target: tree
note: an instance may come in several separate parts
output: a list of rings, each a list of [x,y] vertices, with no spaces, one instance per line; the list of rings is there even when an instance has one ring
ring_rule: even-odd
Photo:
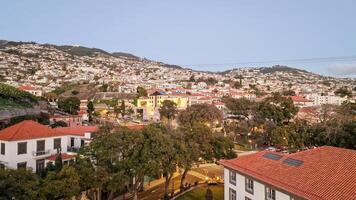
[[[42,187],[40,192],[47,198],[45,199],[70,199],[80,194],[80,178],[74,168],[70,166],[65,166],[58,172],[49,172],[47,176],[44,180],[43,187]]]
[[[23,169],[16,170],[8,169],[0,169],[0,183],[1,199],[27,199],[31,200],[44,199],[41,192],[39,191],[40,185],[40,181],[37,175],[31,171]]]
[[[51,126],[52,128],[61,127],[68,127],[68,124],[65,122],[61,120],[59,121],[54,122]]]
[[[176,104],[172,101],[168,100],[164,100],[162,103],[160,109],[159,107],[159,111],[161,119],[167,118],[169,126],[171,126],[171,120],[173,120],[178,112]]]
[[[140,86],[139,87],[138,85],[137,90],[138,97],[147,97],[148,95],[148,94],[145,88],[144,88]]]
[[[341,87],[334,92],[336,96],[337,95],[343,97],[347,96],[348,97],[352,97],[352,91],[350,90],[346,87]]]
[[[208,187],[206,191],[205,198],[205,200],[213,200],[213,194],[212,190]]]
[[[76,115],[80,105],[80,100],[76,97],[67,97],[69,98],[61,99],[60,99],[58,103],[58,107],[64,111],[70,114]]]
[[[124,117],[126,113],[126,109],[125,102],[124,100],[121,101],[120,110],[122,117]]]
[[[222,115],[221,111],[214,106],[213,105],[203,104],[195,104],[191,106],[186,107],[188,108],[187,109],[179,113],[178,117],[178,121],[181,126],[191,126],[195,123],[205,123],[210,125],[211,126],[216,123],[220,123],[222,119]]]
[[[90,123],[93,119],[93,113],[95,109],[94,110],[94,105],[92,101],[88,101],[87,107],[87,111],[89,116],[89,121]]]
[[[238,89],[242,88],[242,86],[241,81],[235,81],[232,86],[234,87],[232,88]]]
[[[194,74],[190,76],[189,81],[190,82],[195,82],[195,78]]]
[[[258,108],[258,112],[257,114],[260,119],[265,120],[269,120],[277,124],[280,124],[293,118],[296,113],[298,112],[298,108],[294,106],[293,101],[289,98],[283,97],[281,94],[277,93],[273,93],[272,96],[267,98],[259,104]]]
[[[283,92],[282,90],[282,95],[287,96],[295,96],[296,94],[294,90],[284,90]]]
[[[109,87],[109,85],[108,84],[104,84],[98,89],[102,92],[107,92]]]

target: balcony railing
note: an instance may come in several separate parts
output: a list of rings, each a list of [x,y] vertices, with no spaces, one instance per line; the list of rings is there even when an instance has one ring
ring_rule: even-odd
[[[80,148],[79,147],[75,147],[67,146],[67,151],[70,152],[75,152],[75,153],[79,151]]]
[[[33,156],[37,157],[40,156],[48,155],[52,152],[49,150],[44,150],[42,151],[34,151],[32,152]]]

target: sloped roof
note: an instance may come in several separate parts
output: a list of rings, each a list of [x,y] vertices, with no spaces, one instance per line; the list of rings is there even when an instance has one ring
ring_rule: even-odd
[[[56,131],[46,126],[34,121],[30,120],[24,120],[24,121],[4,129],[0,131],[0,140],[7,141],[14,141],[30,139],[41,138],[50,137],[54,137],[59,135]]]
[[[0,131],[0,140],[7,141],[15,141],[33,139],[40,138],[55,137],[67,135],[75,135],[84,136],[84,132],[93,132],[98,129],[94,126],[83,126],[67,127],[55,128],[53,129],[34,121],[30,120],[26,120],[19,123],[4,129]]]
[[[326,199],[328,200],[351,199],[355,199],[356,195],[356,151],[347,149],[327,146],[304,151],[292,154],[278,154],[283,157],[279,160],[269,159],[263,156],[269,151],[264,151],[250,155],[231,160],[226,160],[219,162],[227,168],[233,169],[243,174],[249,175],[257,180],[270,184],[280,189],[294,194],[300,197],[312,200]],[[299,160],[303,162],[300,166],[291,166],[283,163],[287,158]]]

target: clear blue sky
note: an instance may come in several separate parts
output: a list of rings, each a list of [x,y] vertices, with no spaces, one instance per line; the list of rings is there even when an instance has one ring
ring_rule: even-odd
[[[5,0],[0,2],[0,39],[20,41],[33,41],[41,43],[72,44],[101,48],[108,51],[119,51],[132,53],[144,57],[172,64],[178,64],[202,70],[222,71],[235,66],[254,66],[258,64],[248,63],[243,65],[219,64],[227,63],[256,62],[260,61],[349,56],[356,56],[356,0],[299,0],[295,1],[275,0],[180,0],[173,1],[165,0],[129,0],[125,1],[115,0],[100,0],[95,1],[87,0],[52,0],[48,1],[40,0],[23,1],[17,0]],[[356,76],[356,58],[345,61],[331,61],[320,63],[301,63],[277,62],[324,74],[347,76]],[[258,66],[267,66],[278,63],[262,63]],[[201,64],[218,64],[220,65],[199,65]]]

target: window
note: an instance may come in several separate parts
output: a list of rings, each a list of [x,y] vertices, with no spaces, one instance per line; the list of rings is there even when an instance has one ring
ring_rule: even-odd
[[[266,188],[266,200],[276,200],[276,197],[275,190],[271,188],[267,187]]]
[[[253,194],[254,192],[254,184],[253,180],[249,179],[250,178],[245,178],[245,190],[250,193]]]
[[[229,200],[236,200],[236,191],[230,188],[229,189]]]
[[[45,140],[38,140],[37,143],[37,150],[36,148],[37,154],[35,155],[41,155],[45,154]]]
[[[229,179],[231,184],[236,185],[236,173],[231,170],[229,170]]]
[[[5,155],[5,143],[1,143],[1,155]]]
[[[253,200],[251,198],[247,197],[245,197],[245,200]]]
[[[18,144],[18,155],[22,154],[26,154],[27,152],[27,142],[21,142],[19,143]]]
[[[17,169],[26,169],[27,165],[27,163],[25,162],[19,162],[21,163],[17,163]]]
[[[61,138],[56,138],[52,141],[54,142],[53,147],[54,145],[54,149],[61,149]]]
[[[43,159],[39,160],[36,160],[36,173],[39,173],[43,171],[45,167],[45,160]]]
[[[72,136],[70,139],[70,146],[73,147],[74,147],[74,138]]]
[[[81,147],[83,147],[85,143],[85,142],[82,138],[81,140]]]

